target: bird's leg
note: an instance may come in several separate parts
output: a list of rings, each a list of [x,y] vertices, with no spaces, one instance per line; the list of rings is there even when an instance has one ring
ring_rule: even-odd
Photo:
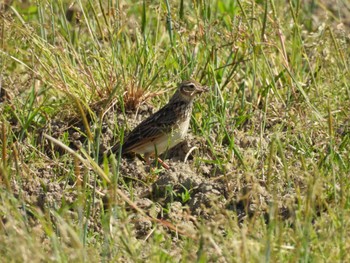
[[[168,165],[162,160],[158,157],[157,158],[158,164],[159,162],[162,166],[164,168],[168,170],[170,169],[169,165]],[[146,162],[148,166],[149,165],[151,168],[150,156],[149,154],[145,154],[143,158]]]
[[[151,163],[150,162],[150,155],[148,154],[144,154],[143,160],[144,159],[146,162],[148,166],[149,164],[149,167]]]
[[[170,169],[169,165],[168,165],[162,160],[158,157],[157,159],[160,164],[166,169],[169,170]]]
[[[150,155],[148,154],[144,154],[144,158],[143,158],[146,162],[149,167],[149,170],[152,175],[154,171],[151,165],[150,159]]]

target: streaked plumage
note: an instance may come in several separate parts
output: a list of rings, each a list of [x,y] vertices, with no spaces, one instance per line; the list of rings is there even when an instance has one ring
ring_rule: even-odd
[[[181,83],[169,102],[165,106],[142,122],[126,136],[122,148],[122,154],[133,152],[139,154],[143,154],[147,162],[150,156],[159,155],[182,141],[185,137],[188,129],[192,111],[194,96],[208,90],[193,80],[189,80]],[[116,154],[119,150],[120,145],[116,144],[108,151]]]

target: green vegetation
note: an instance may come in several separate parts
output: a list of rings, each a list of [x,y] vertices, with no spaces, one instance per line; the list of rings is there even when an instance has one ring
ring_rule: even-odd
[[[99,261],[146,262],[292,262],[349,261],[350,233],[350,137],[349,4],[340,0],[328,5],[326,1],[252,1],[248,0],[136,1],[127,0],[107,1],[48,1],[13,1],[12,5],[1,4],[0,25],[0,158],[0,257],[2,262],[95,262]],[[119,156],[105,160],[99,167],[97,157],[102,149],[122,139],[131,128],[140,109],[158,108],[166,102],[172,94],[176,83],[191,77],[211,87],[210,93],[197,99],[191,123],[191,131],[197,144],[188,165],[197,176],[213,183],[221,182],[225,187],[203,214],[192,214],[186,211],[196,191],[189,184],[176,187],[168,185],[158,191],[149,207],[141,206],[138,201],[157,179],[168,173],[161,168],[147,172],[141,178],[122,169],[124,162]],[[149,231],[141,237],[136,232],[136,225],[149,224]],[[181,225],[172,212],[178,209],[188,216]],[[112,136],[106,135],[106,124]],[[139,170],[146,165],[138,162]]]

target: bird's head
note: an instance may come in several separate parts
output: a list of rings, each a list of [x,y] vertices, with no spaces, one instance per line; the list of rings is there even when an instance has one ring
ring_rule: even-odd
[[[208,88],[201,85],[201,84],[194,80],[189,80],[181,82],[178,87],[178,92],[181,97],[186,100],[189,101],[193,100],[197,94],[200,94],[204,92],[208,91]]]

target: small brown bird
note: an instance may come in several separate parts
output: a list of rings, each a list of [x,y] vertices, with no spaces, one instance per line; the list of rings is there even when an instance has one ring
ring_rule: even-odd
[[[142,122],[133,130],[127,135],[121,149],[121,155],[132,152],[143,155],[145,160],[149,165],[149,157],[153,157],[162,153],[176,145],[184,139],[188,130],[193,106],[193,102],[196,95],[209,90],[194,80],[188,80],[181,83],[169,102],[165,106]],[[118,143],[111,148],[108,152],[117,153],[121,145]],[[158,158],[159,162],[166,168],[170,168],[163,161]]]

